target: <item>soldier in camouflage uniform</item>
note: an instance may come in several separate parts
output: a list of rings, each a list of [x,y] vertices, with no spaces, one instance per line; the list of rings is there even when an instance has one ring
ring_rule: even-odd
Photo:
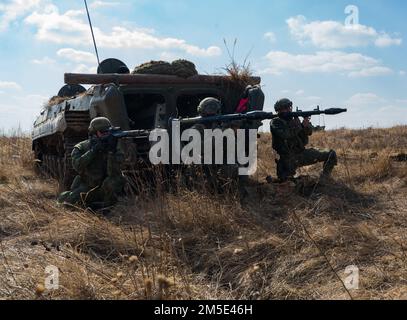
[[[292,112],[292,102],[287,99],[281,99],[275,105],[275,111],[278,113],[279,117],[272,120],[270,124],[273,142],[273,148],[279,155],[279,160],[277,161],[277,174],[280,181],[286,181],[294,177],[297,168],[314,164],[320,162],[324,162],[322,177],[325,178],[329,177],[333,169],[337,163],[337,156],[334,150],[320,150],[312,148],[306,149],[306,146],[309,142],[309,138],[312,134],[313,128],[309,118],[305,118],[302,124],[298,118],[287,117],[287,113]]]
[[[227,145],[225,141],[223,147],[224,154],[223,156],[225,164],[219,165],[215,164],[215,144],[212,142],[212,164],[204,164],[204,152],[205,144],[204,133],[205,129],[209,129],[213,130],[218,129],[225,130],[229,128],[226,126],[221,126],[216,123],[209,123],[207,124],[195,124],[191,129],[197,130],[201,136],[201,157],[202,165],[200,168],[204,175],[206,181],[209,186],[209,188],[218,192],[223,192],[224,187],[237,175],[238,171],[237,165],[227,165]],[[202,117],[207,117],[219,115],[221,112],[221,102],[217,99],[209,97],[202,100],[197,108],[198,114]],[[194,171],[196,172],[198,168],[195,166]],[[206,143],[211,143],[207,141]]]
[[[101,208],[111,206],[117,202],[117,195],[121,193],[125,184],[125,180],[121,172],[121,165],[124,160],[124,156],[117,146],[117,139],[110,135],[111,123],[107,118],[100,117],[92,120],[89,129],[90,139],[81,142],[75,146],[72,152],[72,161],[73,167],[78,174],[72,183],[71,190],[63,193],[58,197],[58,202],[76,205],[83,205],[95,208]]]

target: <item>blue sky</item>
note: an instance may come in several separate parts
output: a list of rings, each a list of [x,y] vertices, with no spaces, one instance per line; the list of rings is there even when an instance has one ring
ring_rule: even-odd
[[[117,57],[127,63],[130,68],[148,60],[157,59],[171,60],[185,58],[194,61],[201,73],[219,72],[229,61],[223,39],[232,47],[233,39],[238,38],[235,55],[240,63],[250,51],[249,61],[255,72],[261,75],[266,97],[266,109],[271,111],[275,101],[282,97],[288,97],[304,110],[319,105],[326,107],[348,107],[348,114],[325,118],[328,128],[347,127],[390,126],[407,123],[407,52],[406,45],[407,25],[406,21],[407,2],[400,0],[329,1],[305,0],[256,0],[249,2],[226,0],[189,1],[185,0],[88,0],[101,58]],[[0,0],[0,129],[7,131],[19,127],[28,131],[42,104],[63,86],[63,72],[93,72],[97,67],[82,0]],[[351,4],[358,11],[357,20],[350,20],[344,9]],[[317,117],[314,122],[324,122]]]

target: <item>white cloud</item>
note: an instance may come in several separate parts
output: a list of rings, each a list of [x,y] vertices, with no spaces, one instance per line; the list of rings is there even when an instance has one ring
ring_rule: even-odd
[[[74,73],[78,73],[93,74],[97,72],[97,67],[91,66],[93,67],[88,66],[84,64],[80,64],[74,68],[72,72]]]
[[[42,0],[11,0],[6,3],[0,3],[0,32],[7,30],[10,24],[19,18],[32,10],[33,8],[38,7]]]
[[[35,117],[39,115],[42,107],[49,98],[38,94],[27,94],[25,95],[8,95],[0,101],[0,128],[5,132],[15,130],[20,127],[23,131],[28,133],[31,130]]]
[[[263,73],[274,74],[280,74],[284,71],[288,71],[306,73],[335,73],[337,72],[348,75],[352,77],[373,76],[383,75],[392,73],[392,70],[381,65],[380,61],[368,56],[363,55],[359,53],[347,53],[339,51],[321,51],[314,54],[302,54],[296,55],[281,51],[271,51],[265,56],[270,66],[261,72]]]
[[[60,57],[76,62],[92,63],[96,63],[97,61],[96,56],[93,54],[89,52],[81,51],[70,48],[64,48],[59,50],[58,49],[57,55]]]
[[[377,66],[378,67],[373,67],[365,68],[359,71],[350,72],[349,75],[351,77],[369,77],[386,75],[394,73],[393,72],[393,71],[387,67]]]
[[[275,36],[274,32],[267,32],[264,34],[264,38],[268,40],[272,43],[275,43],[277,39],[276,38],[276,34]]]
[[[322,100],[322,98],[318,96],[304,96],[305,92],[305,91],[301,89],[302,90],[293,91],[285,89],[287,90],[281,90],[281,94],[285,95],[293,93],[294,94],[298,97],[296,98],[299,99],[310,101],[318,101]]]
[[[310,101],[314,101],[314,102],[318,101],[322,101],[323,99],[321,97],[317,96],[307,96],[309,97],[305,97],[304,99]]]
[[[179,55],[176,54],[171,52],[163,51],[165,52],[161,52],[159,56],[160,58],[160,60],[168,61],[172,61],[175,60],[180,59]]]
[[[386,47],[394,45],[401,45],[403,39],[399,38],[393,38],[388,34],[384,32],[377,32],[374,28],[359,24],[347,25],[334,21],[317,21],[307,22],[306,17],[299,15],[301,16],[291,17],[286,21],[293,36],[297,40],[302,44],[309,41],[314,45],[320,48],[329,49],[334,49],[350,47],[357,47],[370,45],[374,45],[378,47]]]
[[[119,3],[117,2],[102,1],[96,0],[97,1],[93,1],[90,5],[90,8],[96,9],[99,8],[107,7],[111,7],[119,5]]]
[[[44,57],[39,59],[35,59],[31,60],[32,63],[40,65],[48,65],[56,63],[54,62],[56,61],[52,59],[47,56]]]
[[[107,33],[98,28],[94,28],[95,36],[99,47],[106,48],[113,48],[118,49],[123,48],[161,50],[179,50],[193,56],[202,56],[206,57],[219,56],[222,52],[220,48],[216,46],[211,46],[207,48],[202,48],[188,43],[184,40],[175,38],[157,36],[153,30],[138,28],[129,29],[128,27],[116,26],[108,33]],[[35,11],[25,19],[26,23],[37,27],[36,37],[38,40],[62,44],[68,44],[77,46],[88,45],[92,42],[88,25],[85,19],[83,11],[70,11],[60,14],[58,8],[54,5],[47,5],[43,11]]]
[[[406,74],[406,72],[402,70],[403,71],[399,71],[399,73],[401,76],[405,76]]]
[[[407,119],[405,115],[407,111],[407,104],[403,104],[401,100],[389,99],[372,92],[361,92],[353,95],[347,99],[342,103],[342,107],[347,108],[349,112],[332,117],[325,117],[325,122],[329,128],[337,128],[343,126],[350,128],[385,127],[391,127],[397,125],[407,124]]]
[[[398,46],[402,44],[402,39],[400,38],[391,38],[388,34],[384,33],[382,33],[375,41],[375,45],[378,47],[386,47],[394,45]]]
[[[8,89],[15,90],[21,90],[21,86],[15,82],[4,81],[0,81],[0,89],[5,89],[10,90]]]
[[[346,104],[353,106],[365,106],[371,104],[383,102],[385,101],[377,95],[373,93],[358,93],[350,97],[346,102]]]
[[[35,106],[40,109],[41,105],[47,101],[48,101],[49,97],[44,96],[39,94],[28,94],[24,96],[16,96],[12,98],[17,102],[23,104],[21,105],[26,105],[26,108],[31,108],[30,104]]]

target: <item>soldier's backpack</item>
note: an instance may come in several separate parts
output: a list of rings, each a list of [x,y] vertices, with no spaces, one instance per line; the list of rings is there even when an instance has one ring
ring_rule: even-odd
[[[252,111],[262,111],[264,107],[265,96],[263,91],[262,90],[260,85],[256,85],[252,86],[247,86],[244,92],[242,97],[239,102],[238,106],[236,110],[236,113],[246,113]]]

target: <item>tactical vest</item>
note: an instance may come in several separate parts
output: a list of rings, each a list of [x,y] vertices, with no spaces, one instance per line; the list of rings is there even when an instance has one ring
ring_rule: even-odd
[[[294,135],[287,139],[285,139],[278,135],[274,129],[275,126],[278,126],[280,130],[284,130],[287,135],[293,131],[295,125],[294,121],[287,122],[286,120],[280,118],[276,118],[271,121],[270,126],[271,131],[272,135],[272,146],[274,150],[276,150],[279,155],[287,155],[296,154],[300,153],[304,151],[306,146],[309,142],[309,138],[304,129],[298,128],[296,129],[299,131],[298,134]]]

